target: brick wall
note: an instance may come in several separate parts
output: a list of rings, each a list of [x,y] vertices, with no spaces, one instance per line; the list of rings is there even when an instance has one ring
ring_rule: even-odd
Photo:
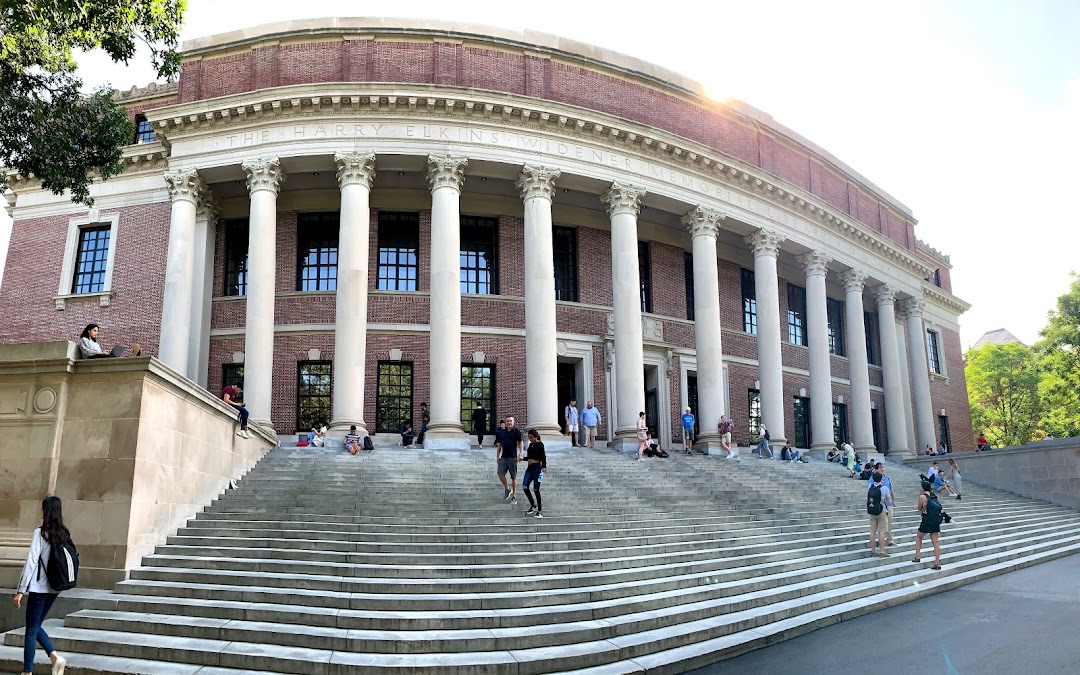
[[[185,63],[179,86],[179,100],[184,103],[267,87],[326,82],[397,82],[466,87],[528,95],[599,111],[672,132],[760,168],[815,195],[912,251],[915,247],[911,224],[826,165],[825,161],[775,135],[717,103],[693,101],[592,68],[472,45],[434,42],[426,38],[418,41],[340,40],[329,41],[314,39],[311,43],[255,46],[247,51],[220,56],[209,54]]]

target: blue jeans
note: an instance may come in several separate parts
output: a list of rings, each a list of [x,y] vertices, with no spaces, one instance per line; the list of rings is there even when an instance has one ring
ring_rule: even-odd
[[[762,456],[762,450],[764,449],[770,459],[773,458],[773,453],[770,448],[768,440],[763,438],[759,443],[757,447],[757,452],[759,456]]]
[[[799,461],[801,458],[801,451],[797,449],[793,449],[791,453],[791,461]]]
[[[229,404],[240,413],[240,417],[241,429],[247,429],[248,425],[248,421],[249,413],[245,406],[233,403]]]
[[[27,598],[26,611],[26,623],[24,643],[24,656],[23,673],[33,672],[33,664],[36,646],[39,643],[48,655],[55,651],[51,640],[41,625],[57,597],[57,594],[39,593],[30,592]]]

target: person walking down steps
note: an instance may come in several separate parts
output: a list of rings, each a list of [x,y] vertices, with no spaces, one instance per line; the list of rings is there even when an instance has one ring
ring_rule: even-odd
[[[505,427],[501,427],[496,433],[496,443],[497,475],[504,489],[504,500],[509,500],[512,504],[516,504],[516,479],[518,458],[522,455],[523,441],[521,430],[515,427],[515,417],[506,417],[505,422]],[[506,473],[510,473],[510,482],[507,483]]]
[[[19,610],[26,595],[26,624],[24,640],[24,650],[23,675],[32,674],[36,647],[39,643],[52,661],[52,675],[63,674],[67,663],[56,651],[42,624],[58,596],[59,590],[52,587],[50,579],[55,573],[48,567],[54,547],[59,547],[56,553],[65,552],[69,546],[74,551],[69,530],[63,523],[61,500],[55,496],[48,496],[42,502],[42,523],[33,533],[29,553],[13,601],[14,607]],[[73,582],[77,567],[77,555],[74,568],[69,567],[60,578]],[[71,561],[66,554],[65,559]]]
[[[486,430],[488,425],[487,418],[487,411],[483,407],[481,402],[477,400],[476,407],[472,412],[471,418],[473,425],[473,430],[477,437],[478,446],[482,447]]]
[[[523,479],[522,485],[524,493],[531,506],[525,515],[534,515],[538,518],[543,518],[541,495],[540,489],[543,476],[547,471],[546,455],[543,443],[537,430],[529,428],[528,437],[530,442],[523,459],[528,463]]]

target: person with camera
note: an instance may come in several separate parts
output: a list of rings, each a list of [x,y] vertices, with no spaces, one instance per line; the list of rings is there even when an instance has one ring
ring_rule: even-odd
[[[917,509],[921,516],[921,521],[915,538],[915,553],[912,562],[919,563],[924,536],[929,534],[935,555],[935,561],[931,569],[936,570],[941,570],[941,552],[939,538],[941,525],[945,517],[942,506],[936,495],[932,484],[926,480],[921,483],[922,491],[918,500]]]

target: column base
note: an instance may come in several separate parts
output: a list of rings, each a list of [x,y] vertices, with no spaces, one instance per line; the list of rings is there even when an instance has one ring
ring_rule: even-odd
[[[721,455],[726,456],[727,452],[723,447],[721,441],[721,436],[717,433],[702,433],[692,445],[692,451],[707,455]]]
[[[470,450],[472,446],[472,437],[466,434],[460,424],[450,423],[429,423],[423,445],[424,449],[433,450]]]
[[[561,428],[556,424],[548,422],[544,423],[528,424],[521,427],[522,432],[524,439],[524,448],[528,448],[529,440],[526,433],[530,429],[535,429],[540,435],[546,451],[555,449],[562,450],[572,447],[573,441],[571,436],[563,434]]]
[[[262,434],[270,437],[277,438],[277,433],[270,420],[263,420],[249,419],[248,422],[249,429],[256,430]]]
[[[637,437],[637,433],[636,428],[626,428],[616,430],[613,439],[608,442],[607,447],[622,453],[636,455],[641,442]]]
[[[810,452],[825,452],[826,454],[835,447],[838,447],[833,443],[830,442],[826,443],[811,443]],[[856,447],[857,452],[864,452],[863,448]]]
[[[915,458],[917,455],[913,452],[905,448],[906,449],[890,450],[886,456],[888,460],[895,461],[906,461]]]

